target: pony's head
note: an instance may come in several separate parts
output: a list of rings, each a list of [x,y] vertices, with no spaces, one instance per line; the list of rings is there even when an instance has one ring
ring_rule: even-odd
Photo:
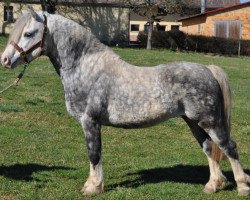
[[[12,31],[9,37],[9,39],[5,49],[1,57],[1,62],[3,66],[10,68],[15,68],[16,66],[25,62],[28,63],[38,57],[43,53],[44,43],[45,38],[47,30],[47,19],[45,15],[39,14],[35,12],[32,8],[29,8],[28,12],[24,13],[20,16],[16,22]]]

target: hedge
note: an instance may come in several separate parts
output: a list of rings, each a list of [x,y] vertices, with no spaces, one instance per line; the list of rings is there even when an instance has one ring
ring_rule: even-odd
[[[191,51],[209,53],[217,54],[232,55],[238,55],[239,49],[239,41],[240,43],[240,55],[245,55],[250,56],[250,40],[244,40],[238,41],[240,40],[229,39],[214,37],[198,36],[192,35],[188,35],[180,31],[166,31],[168,32],[160,31],[154,31],[152,35],[152,46],[155,48],[166,48],[174,50],[187,51]],[[142,46],[146,46],[147,42],[147,33],[141,31],[138,36],[138,41]]]

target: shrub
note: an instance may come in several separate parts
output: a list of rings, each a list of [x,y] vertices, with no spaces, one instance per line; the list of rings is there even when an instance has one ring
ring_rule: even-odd
[[[183,50],[200,52],[209,53],[219,54],[232,55],[237,55],[239,48],[239,40],[229,39],[214,37],[198,36],[192,35],[188,35],[180,31],[169,31],[165,32],[161,31],[154,31],[152,35],[152,46],[155,48],[166,48],[174,50]],[[250,55],[250,40],[241,40],[240,43],[241,48],[240,53],[242,55]],[[141,31],[138,36],[138,40],[142,46],[146,46],[147,42],[147,33]]]

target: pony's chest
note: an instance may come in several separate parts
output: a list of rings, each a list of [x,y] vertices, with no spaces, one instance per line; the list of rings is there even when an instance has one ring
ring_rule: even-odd
[[[87,98],[84,92],[78,92],[75,90],[71,90],[73,91],[65,91],[65,102],[66,108],[69,114],[73,116],[74,117],[78,118],[85,112],[86,106],[86,100]]]

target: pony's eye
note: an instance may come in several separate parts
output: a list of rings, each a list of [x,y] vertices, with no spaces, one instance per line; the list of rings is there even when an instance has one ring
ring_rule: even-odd
[[[24,35],[24,37],[30,38],[31,36],[32,38],[32,33],[28,32],[27,31]]]

